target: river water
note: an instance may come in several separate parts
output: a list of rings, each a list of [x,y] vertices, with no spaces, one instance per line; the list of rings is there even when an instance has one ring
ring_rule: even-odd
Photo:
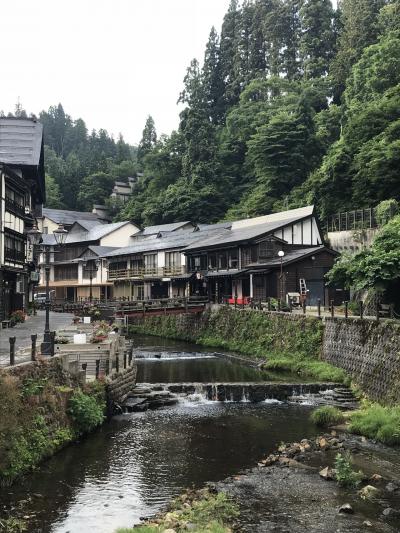
[[[259,459],[270,452],[282,441],[292,441],[315,434],[316,430],[309,420],[310,407],[269,401],[257,404],[245,403],[225,403],[206,401],[200,398],[183,398],[178,404],[157,410],[118,416],[81,442],[62,451],[21,482],[4,491],[2,505],[13,505],[23,509],[23,515],[31,517],[29,531],[45,533],[85,533],[92,531],[99,533],[111,533],[118,527],[127,527],[139,522],[141,517],[151,515],[186,487],[201,487],[205,482],[220,480],[245,468],[254,466]],[[256,370],[213,357],[207,351],[195,346],[171,342],[160,345],[158,339],[136,339],[141,348],[135,353],[146,357],[139,362],[138,382],[221,381],[256,381],[259,377]]]

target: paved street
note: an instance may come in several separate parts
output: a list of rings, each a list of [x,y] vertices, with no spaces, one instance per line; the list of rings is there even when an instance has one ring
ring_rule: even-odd
[[[16,362],[22,362],[27,357],[20,355],[24,348],[30,348],[31,344],[31,334],[38,334],[37,347],[42,340],[45,321],[45,311],[38,311],[36,316],[29,316],[24,323],[16,325],[14,328],[0,330],[0,365],[8,364],[9,360],[9,337],[16,336]],[[50,330],[52,331],[60,329],[71,324],[73,315],[66,313],[58,313],[50,312]]]

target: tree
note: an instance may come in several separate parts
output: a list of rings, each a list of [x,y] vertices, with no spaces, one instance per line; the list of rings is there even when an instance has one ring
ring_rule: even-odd
[[[333,79],[335,100],[338,103],[345,88],[346,80],[350,73],[352,67],[360,58],[364,49],[369,45],[375,43],[379,32],[378,17],[380,9],[384,6],[386,0],[342,0],[340,4],[340,22],[342,29],[338,41],[338,51],[332,63],[330,73]]]
[[[104,204],[106,200],[111,194],[114,184],[114,178],[108,174],[99,171],[98,173],[87,176],[82,180],[82,182],[77,199],[79,208],[83,210],[91,211],[94,204]]]
[[[236,92],[235,87],[237,87],[236,81],[235,62],[237,58],[237,45],[239,33],[240,13],[238,5],[238,0],[231,0],[228,10],[224,17],[221,31],[220,48],[220,52],[221,72],[224,85],[224,112],[237,102],[239,96]]]
[[[48,208],[56,209],[60,209],[64,208],[61,196],[60,189],[58,184],[52,176],[46,174],[45,178],[46,192],[46,201],[45,206]]]
[[[223,98],[224,92],[224,86],[221,69],[219,42],[218,35],[214,27],[212,27],[206,47],[202,75],[204,87],[204,95],[209,111],[209,116],[214,124],[218,124],[222,121],[224,114]]]
[[[152,116],[148,115],[142,135],[142,138],[139,144],[137,156],[138,161],[141,165],[146,154],[150,152],[155,145],[157,141],[157,135],[154,120]]]
[[[334,37],[333,22],[334,16],[331,0],[305,0],[300,10],[301,30],[300,42],[299,45],[304,75],[306,79],[319,78],[327,75],[329,65],[333,57],[335,40]]]

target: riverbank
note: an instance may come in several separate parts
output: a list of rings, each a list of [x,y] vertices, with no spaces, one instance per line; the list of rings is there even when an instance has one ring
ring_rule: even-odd
[[[143,334],[190,342],[203,346],[228,350],[258,361],[263,369],[284,372],[288,372],[322,381],[350,383],[345,371],[321,360],[321,354],[324,326],[318,318],[280,313],[268,313],[253,311],[234,310],[227,307],[221,307],[216,311],[207,310],[199,315],[179,315],[149,316],[144,319],[138,318],[129,328],[129,334]]]
[[[62,359],[58,357],[34,362],[25,363],[6,369],[0,370],[0,401],[2,408],[2,415],[0,419],[0,486],[9,485],[20,475],[32,469],[42,461],[51,456],[64,447],[92,430],[103,422],[106,408],[104,384],[99,382],[86,384],[82,382],[80,374],[72,374],[64,369]]]
[[[260,461],[257,466],[217,483],[209,484],[203,494],[200,490],[196,495],[197,507],[203,501],[205,505],[211,494],[234,506],[234,512],[218,525],[221,529],[213,529],[207,525],[214,520],[218,523],[218,512],[207,514],[207,521],[200,521],[188,527],[186,516],[181,513],[181,506],[186,497],[174,501],[166,513],[161,514],[144,525],[133,528],[132,532],[158,533],[167,529],[179,533],[190,530],[195,532],[238,531],[249,533],[256,531],[277,531],[291,533],[321,532],[334,533],[358,533],[365,530],[392,533],[399,531],[400,523],[400,486],[399,482],[400,463],[389,450],[375,445],[371,442],[348,434],[338,434],[334,431],[314,438],[286,444],[282,443],[276,451]],[[349,471],[357,472],[354,484],[345,482],[350,479]],[[335,480],[334,466],[338,469],[336,475],[340,481]]]

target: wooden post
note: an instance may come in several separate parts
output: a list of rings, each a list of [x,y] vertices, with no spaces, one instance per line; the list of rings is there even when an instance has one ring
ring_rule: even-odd
[[[330,301],[331,307],[331,317],[334,318],[334,312],[335,314],[334,307],[334,300],[332,300]]]
[[[145,316],[145,303],[143,300],[142,304],[143,310],[143,319]]]
[[[261,311],[262,310],[262,306],[261,297],[259,300],[259,310]]]
[[[56,333],[57,332],[54,331],[50,332],[50,356],[53,357],[55,353],[55,337]]]
[[[132,351],[130,351],[128,357],[128,365],[131,366],[132,366],[132,362],[133,356]]]
[[[110,369],[110,361],[109,357],[106,361],[105,368],[105,374],[108,375],[109,375]]]
[[[279,313],[281,310],[281,300],[279,297],[278,302],[278,309],[277,309]]]
[[[318,318],[321,318],[321,299],[319,299],[317,300],[318,310]]]
[[[345,308],[345,319],[348,319],[348,306],[349,302],[347,301],[344,302]]]
[[[36,361],[36,348],[37,334],[32,334],[31,337],[31,361]]]
[[[234,307],[236,311],[237,305],[237,295],[235,295],[234,300]]]
[[[185,311],[187,314],[188,310],[188,301],[187,297],[184,298]]]
[[[118,374],[119,370],[119,356],[117,353],[116,358],[116,371]]]
[[[123,366],[125,370],[127,367],[127,354],[128,353],[124,352],[123,361]]]
[[[95,379],[97,380],[99,379],[100,369],[100,359],[96,359],[96,360]]]
[[[363,301],[360,301],[359,306],[360,315],[360,319],[362,320],[364,315],[364,305]]]
[[[243,310],[245,306],[244,302],[244,298],[242,294],[242,308]]]
[[[13,366],[15,363],[15,347],[16,337],[11,337],[9,338],[10,350],[10,366]]]
[[[394,304],[390,304],[390,318],[393,319],[394,317]]]
[[[306,313],[306,300],[304,299],[302,303],[302,308],[304,316]]]

